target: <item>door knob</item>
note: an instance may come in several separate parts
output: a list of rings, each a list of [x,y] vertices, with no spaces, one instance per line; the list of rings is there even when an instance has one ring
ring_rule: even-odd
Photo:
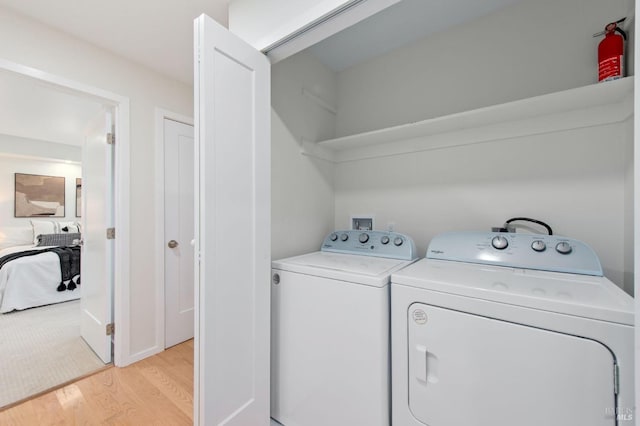
[[[168,247],[170,248],[174,248],[178,246],[179,245],[177,241],[173,240],[170,240],[168,243]]]

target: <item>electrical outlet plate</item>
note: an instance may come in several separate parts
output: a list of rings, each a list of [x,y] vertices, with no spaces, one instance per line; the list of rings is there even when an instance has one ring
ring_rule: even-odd
[[[351,229],[356,230],[373,230],[373,219],[374,219],[373,215],[352,215],[351,218]]]

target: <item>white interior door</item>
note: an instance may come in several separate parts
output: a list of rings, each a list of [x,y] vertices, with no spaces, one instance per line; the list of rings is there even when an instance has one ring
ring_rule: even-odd
[[[248,425],[257,426],[269,424],[270,268],[270,65],[266,57],[207,16],[203,15],[195,20],[195,70],[196,192],[196,258],[196,281],[195,382],[194,408],[196,425]]]
[[[190,242],[194,237],[194,192],[193,183],[194,149],[193,126],[164,118],[164,197],[165,207],[164,241],[165,289],[165,347],[169,347],[194,337],[194,249]]]
[[[113,260],[113,239],[107,239],[107,228],[113,227],[113,182],[114,176],[113,145],[107,144],[107,133],[112,132],[111,114],[106,112],[96,118],[91,124],[87,133],[83,147],[82,188],[82,236],[83,242],[81,261],[81,286],[82,290],[81,305],[81,335],[97,355],[106,363],[111,362],[112,356],[111,336],[106,334],[106,326],[112,322]]]

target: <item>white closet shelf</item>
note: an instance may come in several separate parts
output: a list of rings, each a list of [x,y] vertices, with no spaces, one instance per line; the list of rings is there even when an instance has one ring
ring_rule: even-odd
[[[633,76],[617,80],[591,85],[444,116],[426,120],[318,142],[305,142],[302,153],[338,162],[349,161],[459,146],[602,125],[621,122],[633,116]]]

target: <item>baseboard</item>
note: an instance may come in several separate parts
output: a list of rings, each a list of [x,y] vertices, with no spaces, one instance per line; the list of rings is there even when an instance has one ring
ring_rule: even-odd
[[[124,367],[149,357],[157,354],[165,350],[159,346],[155,346],[144,350],[128,356],[124,364],[118,367]]]

